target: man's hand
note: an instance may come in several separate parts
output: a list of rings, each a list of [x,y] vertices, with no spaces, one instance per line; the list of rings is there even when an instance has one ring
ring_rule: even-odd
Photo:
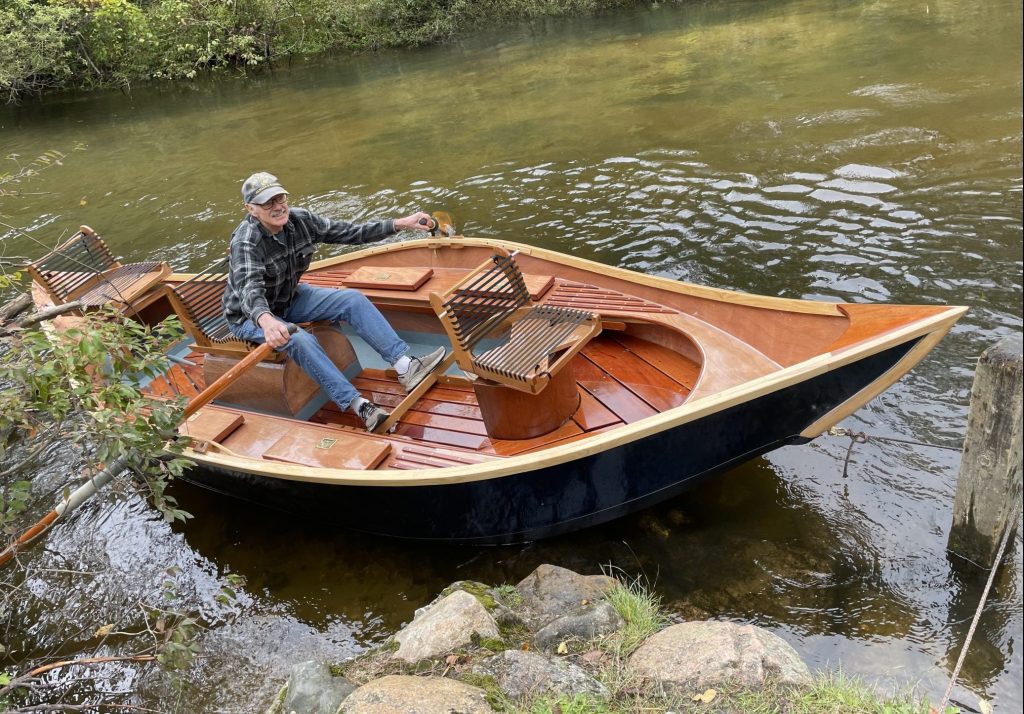
[[[263,330],[265,341],[276,349],[282,347],[287,344],[290,338],[288,327],[286,323],[274,317],[271,313],[267,312],[262,314],[258,319],[258,325]]]
[[[413,230],[428,231],[434,227],[434,222],[430,215],[421,211],[408,216],[394,220],[394,225],[396,230]]]

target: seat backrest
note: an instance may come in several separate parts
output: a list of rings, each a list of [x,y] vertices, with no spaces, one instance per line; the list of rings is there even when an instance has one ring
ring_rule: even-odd
[[[465,370],[469,365],[458,359],[459,350],[470,356],[473,349],[482,339],[501,331],[520,309],[529,305],[531,298],[522,274],[517,265],[513,254],[503,251],[495,253],[486,263],[474,270],[434,306],[456,348],[457,360]]]
[[[196,350],[231,356],[244,356],[252,347],[251,343],[239,339],[231,332],[224,314],[222,301],[227,282],[228,257],[217,261],[190,279],[168,289],[168,297],[186,331],[194,338]]]
[[[45,289],[55,304],[61,304],[67,301],[69,295],[80,293],[101,280],[104,272],[121,266],[105,243],[91,228],[83,225],[69,240],[42,258],[29,264],[27,270],[34,280]]]

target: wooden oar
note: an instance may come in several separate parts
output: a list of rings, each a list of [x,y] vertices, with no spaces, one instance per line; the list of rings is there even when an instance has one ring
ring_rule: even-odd
[[[73,511],[97,492],[108,484],[127,467],[127,458],[122,455],[109,464],[68,496],[34,525],[25,531],[14,541],[0,553],[0,567],[8,563],[17,551],[47,531],[60,517]],[[249,354],[188,402],[183,413],[183,421],[222,393],[247,370],[264,359],[273,349],[269,344],[264,343],[253,349]],[[293,325],[289,325],[289,333],[294,333],[297,328]]]

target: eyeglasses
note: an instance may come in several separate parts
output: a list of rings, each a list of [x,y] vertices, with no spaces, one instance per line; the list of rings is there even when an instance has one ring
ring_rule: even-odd
[[[270,210],[279,205],[286,205],[288,202],[288,194],[280,194],[264,203],[254,204],[265,210]]]

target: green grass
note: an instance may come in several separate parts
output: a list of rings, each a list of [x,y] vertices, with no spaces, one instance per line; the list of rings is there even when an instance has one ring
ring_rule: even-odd
[[[623,657],[628,656],[645,640],[666,626],[668,619],[661,609],[661,598],[654,595],[638,578],[626,583],[620,579],[606,594],[607,599],[625,621],[624,626],[615,634],[605,639],[601,648]]]

